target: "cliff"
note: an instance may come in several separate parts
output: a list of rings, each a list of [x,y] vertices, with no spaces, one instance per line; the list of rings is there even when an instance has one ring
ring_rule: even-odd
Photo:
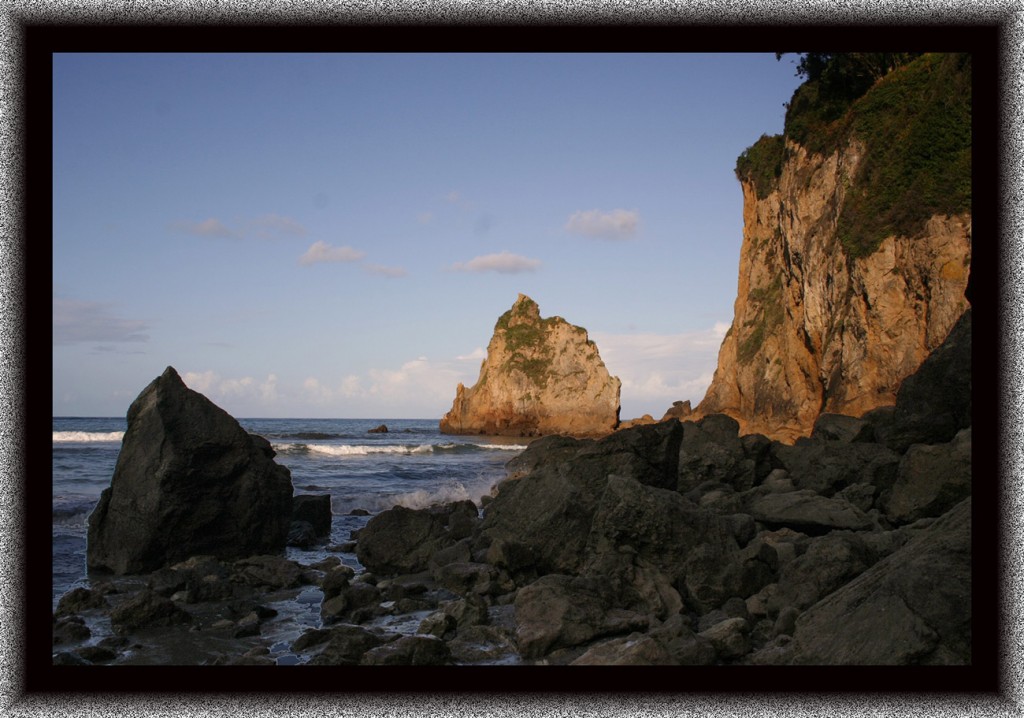
[[[560,317],[541,318],[538,304],[521,293],[513,306],[498,319],[476,384],[469,388],[459,383],[451,410],[441,419],[440,428],[443,433],[530,436],[554,434],[585,435],[603,434],[614,430],[618,423],[620,381],[609,374],[586,330],[570,324]]]
[[[722,344],[713,381],[692,418],[723,412],[739,420],[741,433],[761,433],[781,441],[808,435],[820,413],[856,415],[893,403],[900,385],[942,341],[968,306],[965,295],[971,260],[970,169],[970,60],[957,55],[924,55],[888,73],[838,113],[822,111],[824,91],[812,81],[800,87],[788,109],[785,136],[764,137],[741,157],[736,168],[744,198],[744,229],[733,323]]]

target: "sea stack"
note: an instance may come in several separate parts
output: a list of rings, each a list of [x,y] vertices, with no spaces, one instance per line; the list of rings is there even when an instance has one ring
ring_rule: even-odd
[[[559,434],[582,436],[607,434],[617,428],[620,408],[620,380],[609,373],[585,329],[570,324],[560,317],[541,318],[538,305],[526,295],[520,294],[513,306],[498,319],[476,384],[469,388],[459,383],[452,408],[440,421],[442,433],[523,436]]]
[[[289,470],[273,461],[274,451],[264,438],[247,433],[234,418],[200,394],[187,388],[173,367],[169,367],[140,393],[128,410],[126,431],[109,489],[105,489],[89,520],[87,558],[88,568],[122,574],[147,572],[202,554],[225,560],[284,550],[291,519],[293,489]]]

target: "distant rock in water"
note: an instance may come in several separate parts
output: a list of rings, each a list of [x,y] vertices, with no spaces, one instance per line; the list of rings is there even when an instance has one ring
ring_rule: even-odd
[[[452,409],[440,421],[442,433],[529,436],[554,434],[595,435],[608,433],[618,426],[620,381],[610,375],[585,329],[570,324],[560,317],[541,318],[538,304],[521,293],[514,305],[498,319],[477,383],[468,389],[460,382]]]
[[[204,553],[224,560],[284,550],[291,518],[293,489],[289,470],[273,461],[275,453],[266,439],[246,432],[235,419],[200,394],[187,388],[175,370],[170,366],[141,392],[128,410],[126,430],[112,480],[89,519],[87,558],[88,568],[121,574],[146,572]]]
[[[389,431],[388,427],[384,423],[374,428],[369,429],[367,433],[388,433]]]

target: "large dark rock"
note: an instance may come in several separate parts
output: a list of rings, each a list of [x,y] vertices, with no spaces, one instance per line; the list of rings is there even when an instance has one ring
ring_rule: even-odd
[[[373,517],[359,533],[356,551],[359,560],[370,572],[389,575],[418,573],[428,569],[431,557],[440,550],[454,545],[465,533],[464,524],[476,522],[477,508],[470,500],[416,510],[396,506]]]
[[[944,342],[928,356],[915,373],[905,379],[899,389],[891,424],[875,428],[876,437],[893,449],[902,453],[911,445],[917,443],[941,443],[951,441],[959,431],[971,425],[972,355],[971,351],[972,311],[969,307],[954,326]]]
[[[598,578],[588,578],[551,574],[519,590],[515,601],[516,639],[521,655],[525,658],[537,658],[557,648],[577,646],[603,636],[627,633],[638,630],[646,630],[648,622],[644,616],[616,608],[615,596],[606,584]]]
[[[273,461],[274,452],[266,440],[246,432],[233,418],[200,394],[187,388],[171,366],[145,388],[128,410],[128,423],[112,480],[89,519],[87,559],[89,568],[122,574],[148,572],[201,553],[225,559],[282,551],[290,523],[292,487],[289,470]]]
[[[898,475],[886,505],[886,514],[891,521],[900,524],[909,523],[922,518],[939,516],[971,494],[971,429],[965,429],[958,434],[953,441],[945,444],[916,444],[910,447],[900,463]]]
[[[909,543],[803,613],[796,622],[793,643],[771,661],[794,664],[962,665],[971,663],[971,501],[967,498]]]
[[[312,527],[317,537],[326,537],[330,535],[332,520],[332,512],[329,494],[314,495],[310,494],[297,494],[292,499],[292,513],[291,518],[292,522],[308,522]]]

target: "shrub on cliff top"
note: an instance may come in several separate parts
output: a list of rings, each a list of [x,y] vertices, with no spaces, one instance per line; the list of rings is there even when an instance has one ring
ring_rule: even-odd
[[[784,144],[787,139],[801,145],[812,154],[830,154],[854,136],[865,144],[866,151],[837,219],[840,242],[852,258],[867,256],[875,251],[887,235],[914,236],[931,216],[969,211],[971,203],[971,58],[965,54],[807,53],[802,59],[797,71],[808,79],[797,89],[787,107],[784,136],[763,137],[739,157],[736,173],[741,180],[751,181],[759,198],[766,197],[776,184],[785,155]]]

